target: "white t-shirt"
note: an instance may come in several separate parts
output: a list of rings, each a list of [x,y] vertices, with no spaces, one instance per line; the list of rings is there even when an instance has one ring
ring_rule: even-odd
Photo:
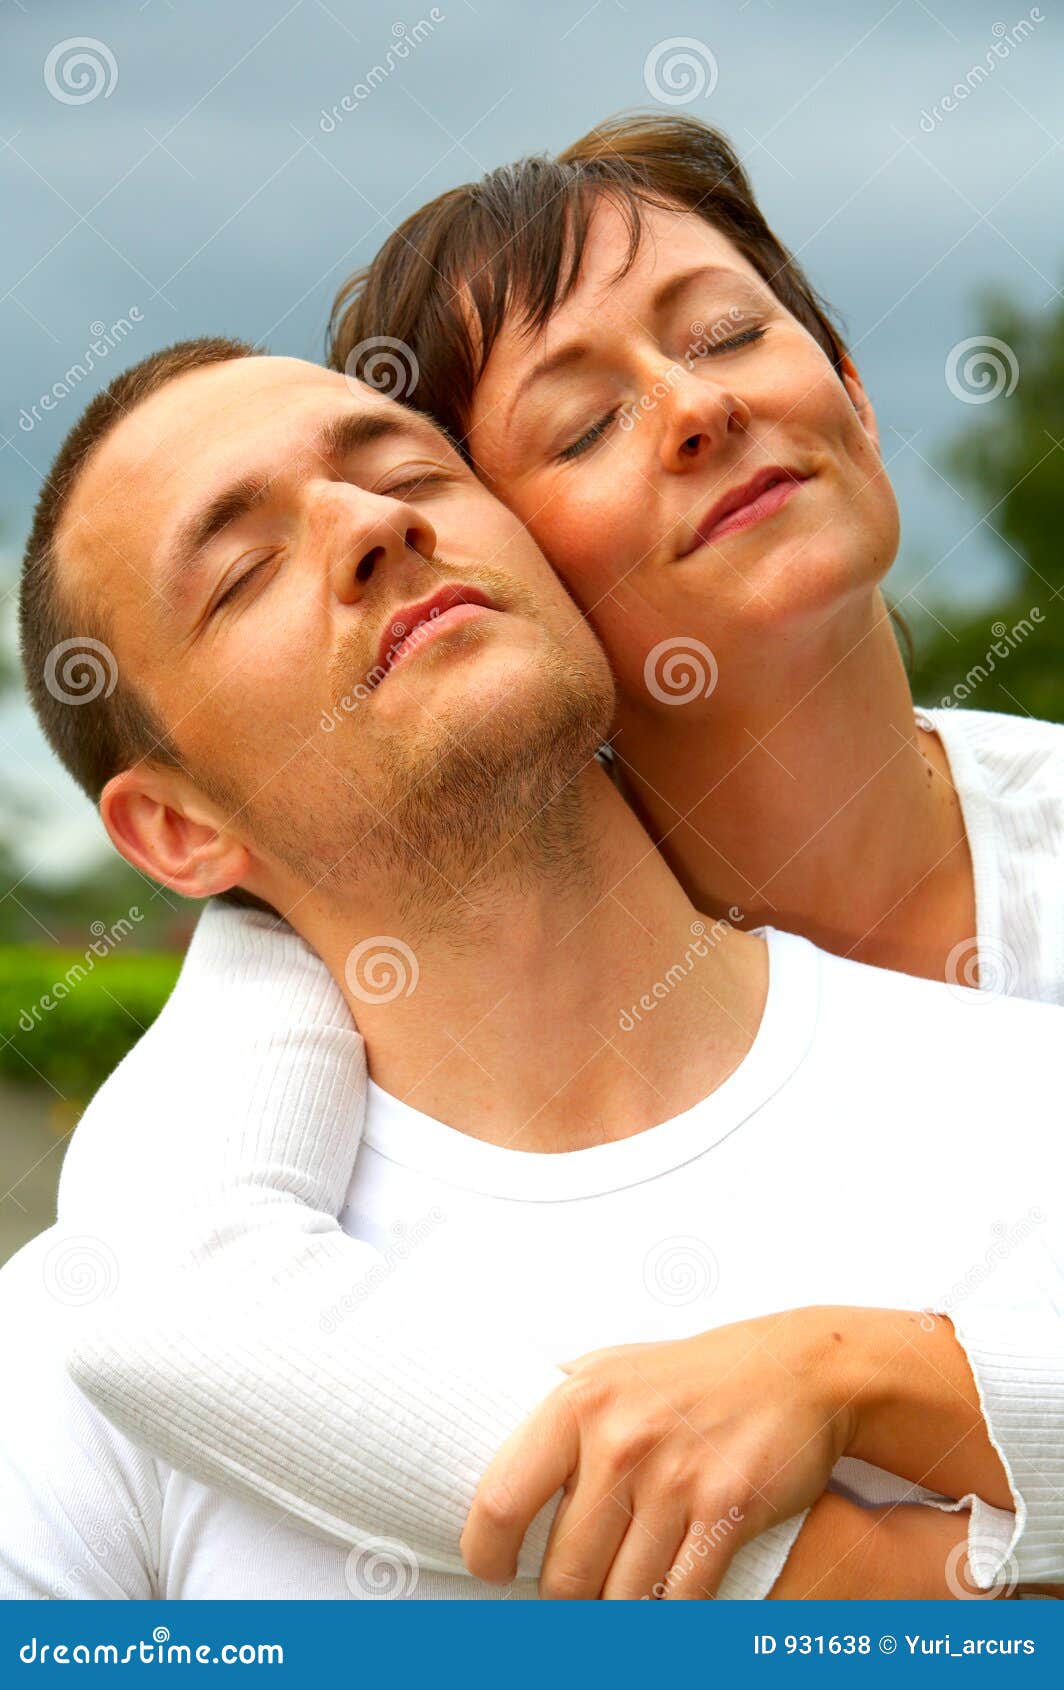
[[[966,983],[978,948],[980,989],[998,995],[1011,995],[1064,1005],[1064,726],[1023,717],[964,709],[916,710],[917,722],[934,730],[943,744],[960,802],[972,857],[975,887],[977,942],[960,946],[951,961],[950,978]]]
[[[945,987],[829,957],[801,938],[772,933],[766,1013],[747,1059],[707,1101],[656,1128],[608,1144],[551,1156],[496,1147],[427,1118],[371,1085],[365,1129],[342,1225],[378,1247],[377,1265],[321,1312],[322,1328],[336,1334],[370,1307],[384,1328],[410,1313],[487,1330],[515,1329],[551,1365],[605,1344],[684,1336],[751,1314],[815,1303],[949,1309],[990,1295],[996,1309],[1027,1319],[1033,1297],[1064,1307],[1064,1247],[1057,1208],[1064,1155],[1055,1099],[1061,1019],[1055,1009]],[[181,1476],[139,1452],[63,1381],[61,1359],[73,1316],[60,1299],[63,1235],[45,1235],[0,1273],[0,1322],[8,1352],[21,1356],[15,1387],[0,1399],[0,1595],[73,1594],[55,1587],[88,1562],[85,1595],[362,1597],[381,1584],[413,1597],[507,1594],[450,1574],[421,1569],[403,1542],[344,1550]],[[855,1463],[843,1463],[837,1480],[873,1501],[907,1493],[908,1486]],[[231,1334],[234,1373],[280,1313],[274,1306],[248,1310],[243,1332]],[[534,1598],[535,1581],[518,1578],[509,1594]]]

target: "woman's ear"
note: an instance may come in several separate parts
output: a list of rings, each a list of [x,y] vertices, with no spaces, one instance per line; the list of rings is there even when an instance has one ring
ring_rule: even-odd
[[[842,360],[840,373],[847,392],[862,424],[877,450],[881,450],[877,423],[873,407],[852,360],[846,353]]]
[[[253,858],[245,845],[226,829],[225,821],[180,775],[144,762],[111,778],[98,801],[101,818],[113,845],[128,862],[154,880],[190,898],[201,899],[229,889],[246,877]]]

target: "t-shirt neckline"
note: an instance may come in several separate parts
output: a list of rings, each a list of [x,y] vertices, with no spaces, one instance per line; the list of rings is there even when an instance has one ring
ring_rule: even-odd
[[[812,1043],[818,1018],[821,956],[815,945],[801,937],[765,927],[769,956],[768,990],[760,1024],[745,1059],[709,1097],[659,1125],[611,1143],[558,1153],[530,1152],[484,1142],[426,1115],[369,1081],[363,1141],[385,1159],[455,1187],[513,1201],[564,1201],[601,1195],[646,1181],[695,1159],[738,1130],[790,1081]]]

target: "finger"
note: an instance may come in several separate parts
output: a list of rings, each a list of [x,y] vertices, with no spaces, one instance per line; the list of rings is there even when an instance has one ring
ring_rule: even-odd
[[[632,1600],[661,1598],[665,1592],[665,1581],[677,1558],[686,1534],[686,1521],[682,1513],[649,1518],[638,1507],[607,1576],[601,1592],[603,1600]]]
[[[542,1598],[550,1600],[593,1600],[598,1598],[617,1552],[631,1524],[631,1508],[626,1498],[595,1483],[593,1479],[578,1472],[574,1490],[563,1501],[555,1518],[540,1574],[539,1591]]]
[[[665,1582],[664,1600],[704,1600],[714,1596],[739,1543],[734,1537],[716,1543],[709,1537],[704,1521],[691,1521]]]
[[[486,1470],[478,1486],[459,1543],[469,1573],[488,1582],[509,1582],[515,1576],[519,1551],[531,1521],[576,1469],[579,1457],[579,1429],[573,1413],[557,1391],[546,1398],[501,1447]]]

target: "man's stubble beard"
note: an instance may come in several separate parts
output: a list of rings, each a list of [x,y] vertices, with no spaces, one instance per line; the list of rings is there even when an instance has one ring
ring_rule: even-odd
[[[241,819],[256,841],[311,890],[328,898],[372,885],[376,902],[393,895],[399,916],[423,932],[448,927],[458,934],[477,904],[544,878],[583,879],[590,873],[579,777],[608,733],[614,708],[614,685],[605,656],[596,648],[581,657],[554,643],[540,657],[535,693],[494,705],[476,722],[450,723],[440,716],[418,728],[379,736],[375,791],[337,767],[337,801],[318,817],[310,816],[296,789],[278,796],[271,784],[241,807]],[[349,725],[353,734],[362,731],[355,711]],[[308,820],[312,823],[316,839],[308,840]]]

